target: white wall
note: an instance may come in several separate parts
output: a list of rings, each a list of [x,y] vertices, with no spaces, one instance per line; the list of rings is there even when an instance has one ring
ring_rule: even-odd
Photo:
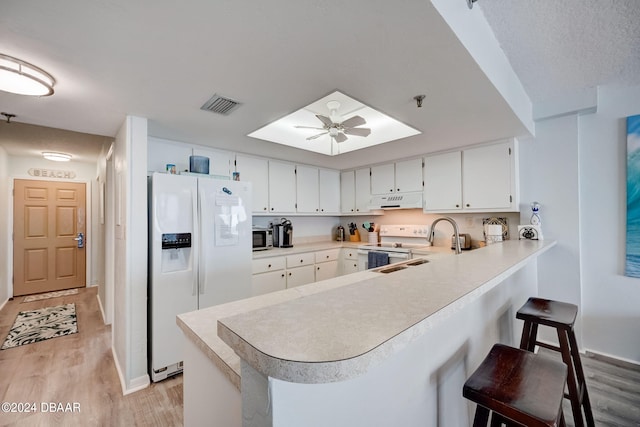
[[[579,123],[580,139],[580,207],[581,213],[582,309],[584,346],[591,350],[640,363],[640,279],[624,277],[626,226],[626,117],[640,114],[640,86],[622,88],[603,87],[598,92],[598,110],[596,114],[582,116]]]
[[[10,261],[8,253],[8,249],[11,242],[9,238],[9,211],[12,207],[11,198],[9,192],[10,185],[8,167],[8,156],[4,148],[0,146],[0,308],[4,305],[8,299],[10,292],[9,286],[11,286],[9,274],[10,269],[9,266]]]
[[[147,371],[147,189],[146,168],[141,166],[147,163],[147,119],[128,116],[116,136],[114,153],[115,183],[115,276],[114,303],[113,342],[113,351],[125,395],[149,385],[149,377]]]
[[[585,109],[586,113],[574,112],[538,121],[536,125],[536,137],[523,141],[520,147],[521,185],[521,222],[528,223],[530,212],[528,204],[535,200],[541,203],[542,227],[545,239],[558,240],[557,247],[540,257],[539,296],[573,303],[579,306],[577,333],[580,345],[584,349],[640,363],[640,311],[637,306],[640,299],[640,279],[624,277],[626,214],[626,116],[640,114],[640,87],[624,88],[603,87],[598,90],[597,113],[590,108]],[[551,339],[551,334],[545,334],[544,338]]]

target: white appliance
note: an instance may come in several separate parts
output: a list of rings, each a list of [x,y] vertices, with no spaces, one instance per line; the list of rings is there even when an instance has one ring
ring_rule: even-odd
[[[407,260],[412,258],[412,249],[415,249],[428,247],[428,236],[430,227],[427,225],[382,225],[379,232],[380,238],[380,243],[363,245],[358,246],[358,270],[363,271],[372,268],[379,267],[380,265],[369,266],[370,252],[386,254],[388,257],[388,263],[391,264]]]
[[[182,344],[183,336],[176,323],[176,315],[215,305],[246,298],[251,296],[252,229],[251,183],[192,176],[155,173],[149,178],[149,280],[148,287],[149,369],[153,381],[159,381],[182,371]]]
[[[406,193],[394,193],[379,195],[372,195],[371,200],[370,208],[375,210],[378,209],[404,209],[423,208],[423,192],[408,192]]]

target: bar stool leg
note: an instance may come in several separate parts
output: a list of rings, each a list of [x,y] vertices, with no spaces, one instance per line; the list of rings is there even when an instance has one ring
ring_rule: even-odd
[[[489,410],[481,405],[477,405],[477,408],[475,414],[473,425],[473,427],[486,427],[488,422],[489,416]]]
[[[520,348],[534,353],[537,338],[538,324],[528,320],[525,320],[521,339]]]
[[[584,422],[581,409],[579,391],[576,382],[576,378],[566,331],[558,328],[557,333],[561,351],[563,362],[567,365],[568,369],[567,383],[570,403],[571,403],[572,411],[574,419],[574,425],[577,427],[584,427]]]
[[[587,426],[591,427],[595,427],[595,424],[591,406],[583,369],[575,335],[572,331],[568,331],[568,337],[572,356],[575,364],[575,368],[578,381],[578,385],[582,394],[582,403],[584,410]]]

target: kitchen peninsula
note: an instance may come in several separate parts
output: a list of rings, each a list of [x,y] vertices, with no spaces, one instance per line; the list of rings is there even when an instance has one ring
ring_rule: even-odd
[[[457,425],[470,426],[470,408],[461,395],[462,384],[496,341],[514,345],[521,331],[521,323],[515,320],[515,312],[530,296],[537,295],[537,258],[556,244],[549,241],[506,241],[458,255],[426,257],[430,262],[386,274],[369,270],[178,316],[178,323],[185,334],[184,385],[185,425],[256,426]]]

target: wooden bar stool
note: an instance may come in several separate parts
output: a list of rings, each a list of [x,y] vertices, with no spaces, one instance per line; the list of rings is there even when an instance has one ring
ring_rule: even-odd
[[[573,327],[578,310],[576,305],[537,298],[530,298],[517,313],[516,318],[524,320],[524,326],[520,344],[520,348],[533,352],[536,345],[562,353],[562,360],[568,367],[567,386],[568,394],[564,396],[570,399],[575,427],[584,427],[586,418],[586,426],[594,427],[595,425],[579,352]],[[537,334],[539,325],[555,328],[557,332],[559,347],[545,343],[537,341]],[[584,409],[584,418],[581,410]]]
[[[562,408],[562,404],[567,373],[567,367],[564,363],[529,352],[496,343],[478,368],[466,382],[463,388],[463,396],[477,404],[473,427],[487,426],[491,412],[491,427],[497,427],[503,424],[510,426],[545,427],[565,426]]]

